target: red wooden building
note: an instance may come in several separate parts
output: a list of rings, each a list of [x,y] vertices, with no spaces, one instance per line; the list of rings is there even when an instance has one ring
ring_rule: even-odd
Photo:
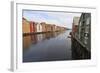
[[[36,32],[35,23],[36,22],[30,21],[30,33],[32,33]]]

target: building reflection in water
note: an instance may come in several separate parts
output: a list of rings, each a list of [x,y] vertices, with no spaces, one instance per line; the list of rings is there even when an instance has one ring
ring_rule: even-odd
[[[28,44],[28,47],[24,46],[23,49],[26,51],[23,51],[23,62],[32,62],[47,61],[53,61],[68,60],[72,60],[72,56],[71,45],[71,40],[69,37],[68,39],[69,33],[71,30],[66,30],[68,31],[58,32],[51,32],[39,34],[27,35],[22,37],[29,37],[31,38],[25,38],[22,40],[26,40],[26,39],[31,42],[29,43],[31,44]],[[29,42],[26,41],[24,41],[23,44],[25,44]]]
[[[27,47],[28,49],[31,44],[31,36],[26,36],[24,37],[23,38],[23,49],[24,47],[23,51],[27,50]]]
[[[48,33],[34,34],[27,35],[23,36],[23,49],[24,51],[28,49],[29,48],[31,44],[35,44],[34,45],[45,40],[50,40],[48,39],[56,37],[60,34],[64,32],[48,32]]]

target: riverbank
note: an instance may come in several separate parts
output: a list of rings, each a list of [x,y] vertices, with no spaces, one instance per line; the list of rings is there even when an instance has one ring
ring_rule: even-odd
[[[44,32],[33,32],[27,33],[23,33],[23,36],[31,35],[35,34],[39,34],[50,33],[61,32],[65,32],[63,31],[48,31]]]

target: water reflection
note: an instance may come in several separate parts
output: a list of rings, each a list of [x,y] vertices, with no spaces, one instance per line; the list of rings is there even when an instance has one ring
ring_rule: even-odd
[[[70,31],[66,30],[68,31],[58,32],[50,32],[46,33],[38,34],[23,36],[23,50],[24,48],[23,55],[23,62],[31,62],[44,61],[48,61],[63,60],[70,60],[72,59],[71,54],[71,39],[69,38],[67,38],[69,34]]]
[[[28,37],[23,37],[23,47],[24,49],[23,50],[27,49],[27,47],[28,49],[31,43],[31,36],[26,36]]]
[[[31,45],[29,44],[35,44],[47,39],[48,40],[51,38],[57,37],[59,34],[64,33],[64,31],[62,32],[51,32],[38,34],[34,34],[23,36],[23,49],[27,48]]]

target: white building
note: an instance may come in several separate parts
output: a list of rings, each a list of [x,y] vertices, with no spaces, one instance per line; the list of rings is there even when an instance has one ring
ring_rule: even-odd
[[[36,24],[36,29],[37,31],[35,32],[42,32],[42,25],[39,23]]]

